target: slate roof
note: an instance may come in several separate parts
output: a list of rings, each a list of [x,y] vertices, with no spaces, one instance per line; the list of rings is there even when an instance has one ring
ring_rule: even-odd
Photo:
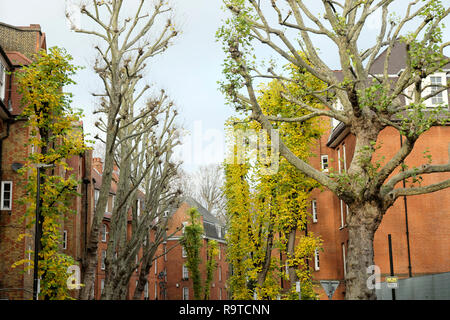
[[[196,207],[198,211],[203,218],[203,226],[206,238],[224,240],[225,232],[225,228],[223,224],[211,213],[205,208],[197,201],[191,197],[186,197],[183,199],[191,208]],[[221,234],[218,233],[219,229]]]

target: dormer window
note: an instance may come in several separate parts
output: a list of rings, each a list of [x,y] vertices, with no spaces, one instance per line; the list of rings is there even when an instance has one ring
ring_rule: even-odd
[[[447,76],[445,72],[438,72],[429,76],[423,80],[422,87],[423,89],[422,93],[422,97],[431,96],[430,98],[425,101],[425,105],[430,108],[432,108],[443,104],[448,106],[448,92],[445,88],[447,85]],[[407,106],[414,101],[414,83],[405,90],[406,97],[405,100]]]

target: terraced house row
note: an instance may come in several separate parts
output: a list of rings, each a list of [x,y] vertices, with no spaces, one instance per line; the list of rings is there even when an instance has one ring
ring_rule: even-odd
[[[47,49],[46,35],[39,25],[32,24],[28,26],[13,26],[0,22],[0,179],[1,183],[0,198],[0,299],[32,299],[33,281],[33,271],[24,269],[27,265],[11,268],[14,262],[23,259],[31,259],[34,248],[34,230],[27,230],[22,218],[26,209],[24,205],[20,205],[16,202],[24,193],[24,182],[17,172],[31,151],[31,146],[24,146],[32,129],[24,126],[24,121],[18,118],[21,112],[20,101],[14,78],[14,72],[31,63],[35,53]],[[74,197],[72,205],[75,214],[66,217],[62,225],[63,242],[59,250],[73,257],[78,264],[82,265],[93,214],[102,180],[102,162],[100,158],[93,158],[91,150],[67,160],[78,180],[82,181],[77,190],[81,197]],[[159,248],[141,299],[188,299],[193,297],[192,284],[184,262],[186,258],[178,241],[181,235],[179,231],[165,241]],[[228,267],[225,261],[225,246],[223,225],[210,213],[193,199],[184,199],[181,206],[170,211],[165,215],[170,221],[167,232],[168,236],[187,220],[187,210],[192,207],[198,207],[204,228],[204,242],[214,239],[219,242],[220,252],[217,262],[218,265],[212,286],[211,299],[226,299],[228,295],[225,282],[228,275]],[[99,238],[98,261],[95,282],[95,300],[100,298],[105,275],[104,260],[108,237],[108,231],[115,194],[118,175],[117,170],[111,186],[107,210],[104,216],[101,233]],[[138,269],[129,282],[129,298],[132,298],[138,275]],[[56,167],[51,174],[60,175],[68,174]],[[17,241],[18,236],[26,232],[33,236]],[[78,292],[74,289],[72,297],[77,298]],[[139,200],[138,208],[145,210]],[[207,252],[202,252],[203,258]]]

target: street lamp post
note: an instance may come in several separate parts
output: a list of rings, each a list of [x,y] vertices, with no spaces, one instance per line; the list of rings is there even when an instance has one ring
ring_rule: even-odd
[[[40,172],[42,168],[47,168],[54,167],[54,164],[39,164],[36,166],[37,170],[37,178],[36,201],[36,211],[35,232],[34,261],[33,292],[33,300],[38,300],[38,296],[39,294],[38,290],[39,286],[38,269],[39,253],[42,226],[40,225],[41,221],[40,208]]]

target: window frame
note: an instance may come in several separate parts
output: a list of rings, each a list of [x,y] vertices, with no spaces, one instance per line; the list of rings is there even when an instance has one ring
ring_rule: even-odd
[[[314,254],[314,267],[315,271],[320,271],[320,263],[319,250],[317,249],[315,249]]]
[[[346,147],[345,143],[343,144],[342,145],[343,161],[343,169],[346,173],[347,169],[347,165],[346,152]]]
[[[322,172],[329,172],[329,158],[327,154],[323,154],[322,156],[321,154],[321,166]],[[326,159],[326,168],[325,168],[324,164],[324,159]]]
[[[13,182],[11,181],[2,181],[1,183],[0,206],[0,210],[5,211],[10,211],[12,210],[13,194]],[[9,196],[8,201],[9,199],[9,207],[5,207],[4,205],[5,197],[5,185],[8,184],[10,185]]]
[[[101,257],[101,270],[105,270],[106,266],[105,262],[106,258],[106,251],[104,250],[102,250]]]
[[[318,222],[317,207],[317,201],[318,200],[314,199],[311,201],[311,205],[312,215],[313,223],[317,223]]]
[[[189,287],[183,287],[182,292],[182,296],[183,300],[189,300]]]
[[[68,239],[67,234],[67,230],[63,230],[63,237],[62,246],[63,250],[66,250],[67,248],[67,241]]]
[[[144,300],[149,300],[149,284],[148,279],[144,287]]]
[[[341,226],[340,224],[340,229],[343,229],[345,226],[344,209],[344,204],[343,200],[340,199],[340,222]]]
[[[100,294],[102,294],[104,289],[105,279],[101,279],[100,282]]]
[[[438,72],[428,75],[422,82],[422,87],[426,87],[422,92],[422,98],[432,93],[433,88],[431,77],[437,77],[441,79],[441,86],[447,86],[447,74],[444,70],[443,72]],[[424,101],[425,106],[428,108],[434,108],[438,105],[442,104],[447,105],[449,104],[448,93],[448,89],[442,91],[443,101],[442,103],[436,104],[432,101],[433,97],[430,98]],[[412,99],[405,97],[405,105],[409,105],[414,101],[412,95],[414,87],[414,84],[413,84],[406,88],[404,92],[407,96],[411,96]]]
[[[96,189],[94,189],[94,208],[98,207],[97,206],[98,201],[99,197],[100,190]]]
[[[187,264],[183,264],[182,267],[182,279],[185,280],[189,280],[189,271],[186,265]]]
[[[338,173],[340,174],[342,173],[341,162],[341,152],[340,148],[337,148],[338,165]]]
[[[445,86],[446,84],[446,77],[442,75],[437,74],[433,74],[429,76],[430,88],[430,94],[431,94],[438,91],[443,87],[439,88],[439,86]],[[443,104],[445,104],[446,100],[443,94],[447,91],[445,90],[443,91],[442,91],[430,98],[430,104],[433,106]],[[433,79],[440,79],[440,83],[433,83]],[[441,102],[434,102],[433,100],[437,98],[438,97],[440,97]]]
[[[107,226],[104,222],[102,225],[101,240],[103,242],[107,242],[107,236],[108,232],[107,230]]]

